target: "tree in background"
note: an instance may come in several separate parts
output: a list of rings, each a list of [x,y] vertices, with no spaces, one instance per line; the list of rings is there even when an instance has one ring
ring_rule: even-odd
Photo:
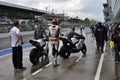
[[[84,24],[90,24],[90,22],[89,18],[86,18],[83,20]]]
[[[90,24],[96,24],[98,22],[96,20],[92,19],[90,20]]]

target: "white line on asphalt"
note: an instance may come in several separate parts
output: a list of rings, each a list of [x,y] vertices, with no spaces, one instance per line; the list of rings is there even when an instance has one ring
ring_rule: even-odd
[[[32,76],[36,75],[37,74],[43,70],[41,67],[40,69],[36,71],[33,73],[32,72]],[[46,68],[52,64],[54,62],[51,62],[44,67]]]
[[[43,70],[42,68],[38,70],[31,74],[33,75],[33,76],[37,74]]]
[[[106,41],[104,47],[104,53],[106,49]]]
[[[107,53],[102,53],[99,63],[96,74],[94,80],[99,80],[100,79],[100,75],[103,63],[104,57],[104,55]],[[106,43],[105,42],[104,51],[105,52],[106,47]]]
[[[46,67],[50,66],[53,62],[51,62],[44,67]]]
[[[99,64],[97,70],[94,80],[99,80],[102,67],[104,56],[106,53],[102,53]]]
[[[82,57],[82,53],[77,60],[74,62],[78,62]]]

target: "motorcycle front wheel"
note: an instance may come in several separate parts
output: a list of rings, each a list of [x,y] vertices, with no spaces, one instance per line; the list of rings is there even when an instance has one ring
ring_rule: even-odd
[[[87,49],[86,45],[84,44],[83,43],[83,48],[81,50],[84,55],[86,55]]]

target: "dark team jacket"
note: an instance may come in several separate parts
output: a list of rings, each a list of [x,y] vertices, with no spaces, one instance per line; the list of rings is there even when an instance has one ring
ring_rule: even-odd
[[[115,46],[119,47],[120,50],[120,28],[118,27],[116,27],[114,31],[114,33],[111,38],[112,42],[113,40],[115,44]]]
[[[96,28],[94,34],[97,39],[103,39],[107,41],[108,39],[107,35],[107,31],[105,27],[103,25],[100,25],[96,26]]]
[[[35,39],[37,39],[44,38],[44,34],[46,37],[46,33],[44,28],[40,28],[42,29],[36,29],[34,33],[35,35]]]

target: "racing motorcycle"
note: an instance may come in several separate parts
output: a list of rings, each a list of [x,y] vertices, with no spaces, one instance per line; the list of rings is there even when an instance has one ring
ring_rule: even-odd
[[[71,54],[72,53],[77,53],[81,51],[83,54],[83,55],[87,55],[86,54],[87,49],[83,39],[78,38],[80,37],[75,37],[71,38],[72,43],[73,43],[75,47],[73,47],[73,45],[71,45],[67,38],[63,36],[59,37],[59,38],[62,42],[63,44],[60,49],[59,51],[59,55],[65,59],[67,59]]]
[[[47,58],[48,58],[49,49],[48,44],[48,40],[45,38],[41,38],[43,39],[33,40],[28,41],[36,48],[33,48],[30,52],[29,56],[30,62],[34,65],[38,64],[39,62],[39,58],[42,57],[42,59],[44,55],[46,59]]]

